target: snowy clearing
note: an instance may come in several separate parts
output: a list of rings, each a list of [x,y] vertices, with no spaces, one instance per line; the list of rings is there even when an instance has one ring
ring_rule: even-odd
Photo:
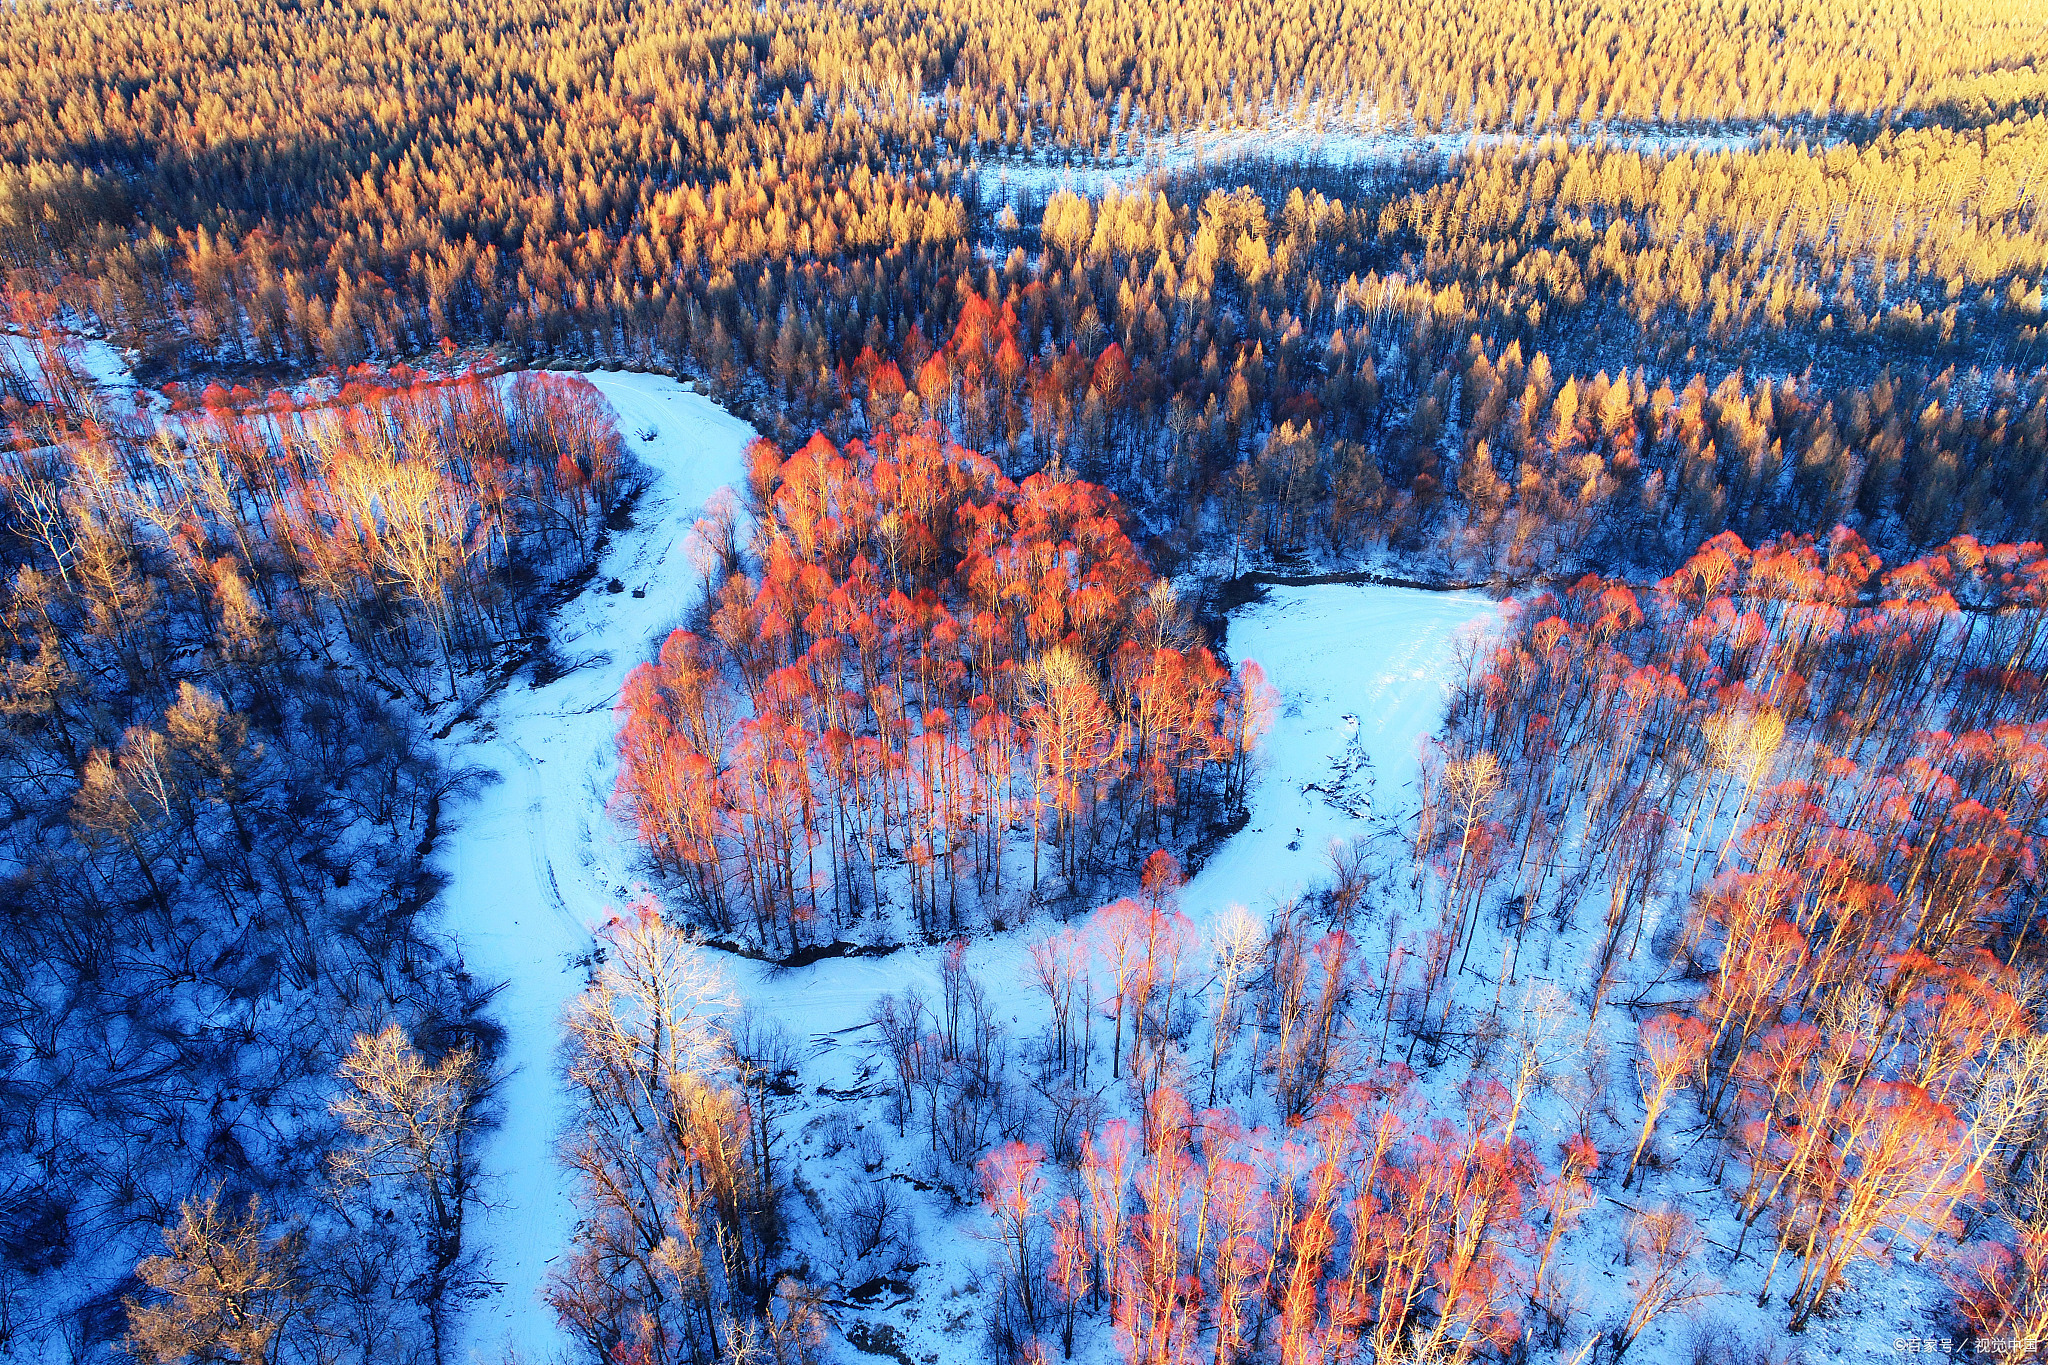
[[[1323,877],[1329,842],[1362,834],[1361,821],[1398,819],[1414,810],[1417,760],[1424,739],[1435,732],[1458,670],[1461,648],[1481,641],[1500,608],[1480,592],[1447,593],[1369,585],[1270,587],[1266,598],[1233,616],[1227,641],[1233,658],[1258,661],[1281,696],[1278,716],[1260,751],[1264,774],[1247,828],[1224,845],[1188,886],[1183,899],[1198,924],[1233,899],[1255,909]]]
[[[1526,136],[1494,133],[1446,133],[1418,135],[1404,131],[1345,128],[1320,129],[1286,122],[1253,129],[1189,134],[1135,145],[1124,155],[1066,163],[1049,154],[994,158],[973,163],[983,198],[990,203],[1040,201],[1062,189],[1093,197],[1205,167],[1215,169],[1246,161],[1312,163],[1340,169],[1395,166],[1416,155],[1459,156],[1472,147],[1488,147],[1507,142],[1537,143]],[[1546,138],[1576,145],[1600,144],[1654,156],[1707,155],[1745,151],[1762,144],[1762,134],[1739,132],[1625,131],[1551,134]]]

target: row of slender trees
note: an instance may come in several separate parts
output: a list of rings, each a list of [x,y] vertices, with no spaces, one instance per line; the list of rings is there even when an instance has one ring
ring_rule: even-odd
[[[566,1014],[564,1048],[571,1118],[563,1134],[563,1158],[575,1183],[579,1219],[568,1254],[543,1291],[549,1308],[596,1359],[643,1365],[710,1365],[735,1359],[770,1359],[778,1365],[809,1365],[825,1335],[816,1291],[774,1269],[784,1241],[781,1209],[789,1163],[779,1160],[769,1090],[786,1085],[791,1054],[779,1027],[739,1014],[727,980],[702,946],[644,899],[601,930],[604,958]]]
[[[1163,852],[1147,863],[1139,891],[1035,943],[1029,980],[1049,1005],[1049,1028],[1024,1054],[1038,1068],[1027,1097],[994,1104],[973,1174],[1004,1275],[990,1328],[991,1347],[1025,1359],[1071,1358],[1111,1346],[1126,1360],[1311,1360],[1359,1350],[1383,1359],[1467,1360],[1539,1346],[1590,1347],[1587,1329],[1612,1327],[1617,1354],[1661,1316],[1695,1305],[1711,1288],[1692,1263],[1701,1243],[1696,1220],[1677,1209],[1644,1205],[1628,1220],[1623,1239],[1641,1258],[1620,1320],[1588,1324],[1570,1273],[1576,1225],[1598,1202],[1602,1150],[1590,1136],[1591,1105],[1547,1161],[1537,1145],[1547,1095],[1571,1089],[1574,1062],[1561,1000],[1530,1001],[1501,1039],[1502,1054],[1446,1088],[1402,1062],[1398,1052],[1420,1023],[1395,1014],[1401,951],[1376,961],[1346,927],[1343,872],[1311,900],[1282,904],[1264,919],[1233,907],[1199,933],[1178,903],[1179,870]],[[914,999],[878,1009],[900,1082],[899,1112],[915,1112],[928,1088],[935,1131],[949,1132],[956,1106],[942,1077],[954,1055],[945,1014]],[[1109,1077],[1090,1076],[1106,1050]],[[923,1017],[925,1030],[889,1026]]]

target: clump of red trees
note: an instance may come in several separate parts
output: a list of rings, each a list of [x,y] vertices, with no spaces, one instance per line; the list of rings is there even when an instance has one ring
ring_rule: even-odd
[[[1323,1096],[1312,1115],[1281,1130],[1249,1126],[1227,1107],[1195,1111],[1175,1089],[1154,1091],[1139,1123],[1111,1119],[1085,1141],[1072,1194],[1053,1198],[1038,1149],[1017,1142],[995,1149],[980,1166],[985,1202],[996,1218],[1009,1269],[999,1332],[1043,1360],[1054,1342],[1071,1357],[1080,1314],[1106,1313],[1125,1360],[1160,1365],[1209,1353],[1218,1363],[1267,1357],[1291,1364],[1367,1352],[1368,1358],[1463,1359],[1519,1341],[1531,1272],[1556,1244],[1542,1230],[1569,1222],[1592,1154],[1581,1138],[1566,1148],[1562,1173],[1551,1180],[1533,1147],[1519,1135],[1520,1097],[1484,1077],[1460,1087],[1452,1110],[1439,1114],[1412,1089],[1413,1075],[1397,1063]]]
[[[1451,707],[1452,739],[1434,766],[1417,846],[1439,887],[1446,943],[1469,945],[1489,897],[1506,909],[1500,968],[1512,980],[1527,927],[1547,914],[1564,928],[1593,886],[1609,891],[1595,976],[1604,983],[1636,954],[1653,919],[1698,963],[1707,923],[1734,893],[1721,886],[1697,902],[1683,927],[1661,911],[1721,874],[1753,871],[1774,880],[1789,908],[1745,920],[1732,937],[1744,945],[1781,918],[1797,931],[1822,980],[1842,964],[1912,948],[1937,957],[1995,939],[2006,959],[2026,944],[2035,903],[2027,870],[2044,811],[2041,718],[2048,566],[2038,545],[1988,547],[1960,539],[1934,555],[1888,571],[1855,534],[1842,529],[1826,544],[1790,539],[1752,551],[1731,535],[1719,536],[1652,591],[1592,576],[1533,601]]]
[[[821,436],[789,455],[764,440],[752,448],[753,570],[716,584],[700,630],[677,630],[622,691],[618,796],[658,864],[675,876],[711,927],[743,933],[763,951],[790,952],[895,897],[908,903],[922,932],[960,927],[964,911],[1028,876],[1033,899],[1135,863],[1155,843],[1193,834],[1217,811],[1240,805],[1268,694],[1255,664],[1230,675],[1198,638],[1171,587],[1154,576],[1126,531],[1117,498],[1095,485],[1040,474],[1014,483],[986,458],[944,441],[937,426],[900,418],[872,442],[838,447]],[[738,558],[730,524],[702,528],[727,563]]]

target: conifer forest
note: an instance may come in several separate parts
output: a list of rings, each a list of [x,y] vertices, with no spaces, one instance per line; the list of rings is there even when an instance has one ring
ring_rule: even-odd
[[[777,0],[22,0],[0,7],[0,1363],[98,1365],[1800,1365],[1869,1360],[2048,1361],[2048,8],[2026,0],[1159,0]]]

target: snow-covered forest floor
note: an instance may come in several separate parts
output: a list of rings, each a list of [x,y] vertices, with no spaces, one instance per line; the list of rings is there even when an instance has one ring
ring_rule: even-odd
[[[1785,1337],[1786,1292],[1798,1266],[1773,1265],[1770,1225],[1743,1229],[1738,1160],[1683,1087],[1644,1146],[1639,1180],[1620,1183],[1644,1124],[1637,1027],[1655,1011],[1696,1001],[1702,983],[1679,975],[1669,946],[1692,895],[1726,860],[1742,810],[1705,809],[1671,880],[1629,893],[1638,931],[1605,987],[1596,984],[1610,901],[1605,857],[1573,829],[1548,847],[1556,896],[1509,958],[1514,898],[1477,895],[1471,948],[1429,993],[1414,955],[1438,922],[1447,870],[1414,855],[1428,756],[1450,700],[1520,608],[1474,592],[1335,583],[1269,587],[1225,617],[1227,654],[1260,665],[1274,692],[1240,826],[1197,843],[1176,896],[1189,938],[1175,960],[1183,1001],[1152,1028],[1165,1039],[1147,1083],[1180,1088],[1204,1125],[1229,1125],[1251,1158],[1285,1165],[1301,1148],[1273,1085],[1258,1022],[1220,1034],[1214,1002],[1220,954],[1234,931],[1348,934],[1341,1071],[1326,1093],[1413,1067],[1400,1112],[1411,1133],[1438,1119],[1474,1131],[1467,1081],[1530,1082],[1515,1128],[1537,1164],[1520,1230],[1540,1238],[1563,1142],[1583,1133],[1600,1155],[1580,1218],[1567,1220],[1539,1294],[1522,1284],[1530,1359],[1578,1365],[1638,1304],[1643,1268],[1627,1237],[1637,1210],[1682,1209],[1701,1239],[1680,1274],[1685,1308],[1649,1322],[1632,1349],[1635,1360],[1820,1361],[1896,1352],[1900,1341],[1950,1340],[1947,1239],[1873,1250],[1801,1336]],[[1056,1012],[1040,950],[1050,943],[1098,960],[1115,928],[1070,895],[1044,906],[1011,889],[985,900],[956,944],[920,940],[893,908],[874,914],[862,952],[791,967],[713,951],[735,1002],[726,1024],[763,1066],[775,1177],[785,1190],[772,1266],[819,1293],[835,1356],[945,1365],[1002,1358],[991,1328],[1004,1314],[1014,1271],[981,1191],[981,1157],[1016,1139],[1052,1148],[1037,1214],[1082,1191],[1073,1167],[1083,1137],[1145,1112],[1140,1090],[1112,1071],[1110,988],[1100,966],[1083,969],[1084,1063],[1049,1060]],[[566,1363],[578,1351],[542,1297],[575,1237],[579,1214],[559,1147],[570,1112],[561,1063],[562,1017],[602,957],[604,926],[650,892],[680,921],[689,913],[614,807],[621,684],[698,605],[707,568],[693,529],[709,507],[736,505],[755,428],[677,380],[652,374],[590,372],[645,480],[584,588],[555,614],[547,648],[458,718],[451,700],[426,716],[447,767],[472,773],[436,847],[441,929],[470,974],[498,988],[490,1009],[504,1036],[484,1214],[467,1229],[486,1287],[466,1308],[464,1359]],[[966,1108],[905,1076],[880,1022],[893,1011],[935,1031],[963,997],[977,1020],[974,1056],[1001,1084]],[[124,408],[141,403],[115,353],[89,346],[91,372]],[[1075,1359],[1113,1358],[1108,1318],[1082,1318]],[[1328,891],[1341,870],[1364,892],[1339,914]],[[1260,1016],[1278,1007],[1256,972],[1242,988]]]
[[[567,1365],[1792,1365],[1898,1355],[2048,1360],[2048,876],[2048,377],[2037,200],[2046,25],[1934,15],[1935,60],[1888,72],[1885,27],[1686,23],[1563,14],[1373,25],[1231,4],[1190,44],[1024,10],[936,48],[916,6],[857,8],[765,40],[640,41],[636,13],[495,45],[395,11],[372,35],[286,22],[179,76],[151,16],[116,7],[85,67],[30,63],[0,173],[0,795],[0,1360]],[[370,80],[281,159],[233,130],[289,115],[306,37],[363,48]],[[220,1249],[270,1273],[275,1321],[187,1279]],[[487,117],[505,88],[604,95],[522,110],[535,135],[500,147]],[[251,1347],[181,1346],[207,1312],[277,1334]],[[383,98],[391,70],[436,70],[449,104]],[[86,166],[71,131],[105,124],[135,156]]]
[[[811,1263],[810,1280],[862,1290],[837,1306],[840,1333],[880,1354],[959,1365],[988,1359],[987,1324],[1000,1277],[991,1271],[993,1224],[981,1205],[972,1174],[931,1152],[927,1124],[912,1122],[900,1138],[891,1117],[889,1063],[870,1018],[883,995],[940,1000],[946,946],[910,946],[882,958],[829,959],[793,970],[736,962],[731,973],[745,1006],[791,1035],[799,1073],[778,1117],[800,1202],[792,1213],[794,1250]],[[1349,586],[1280,589],[1232,618],[1232,654],[1262,662],[1281,697],[1246,827],[1224,843],[1181,891],[1181,905],[1205,943],[1223,912],[1239,905],[1260,912],[1321,880],[1330,843],[1378,826],[1412,803],[1418,743],[1436,726],[1461,643],[1481,638],[1499,608],[1481,595]],[[1032,988],[1028,947],[1061,926],[1042,916],[969,941],[963,966],[992,996],[1018,1090],[1051,1016],[1047,998]],[[901,1209],[895,1231],[907,1264],[899,1271],[888,1256],[850,1257],[844,1247],[860,1191],[879,1182],[892,1185]],[[1120,1092],[1105,1072],[1097,1079],[1112,1112],[1122,1112]],[[1106,1337],[1093,1359],[1107,1359]]]

